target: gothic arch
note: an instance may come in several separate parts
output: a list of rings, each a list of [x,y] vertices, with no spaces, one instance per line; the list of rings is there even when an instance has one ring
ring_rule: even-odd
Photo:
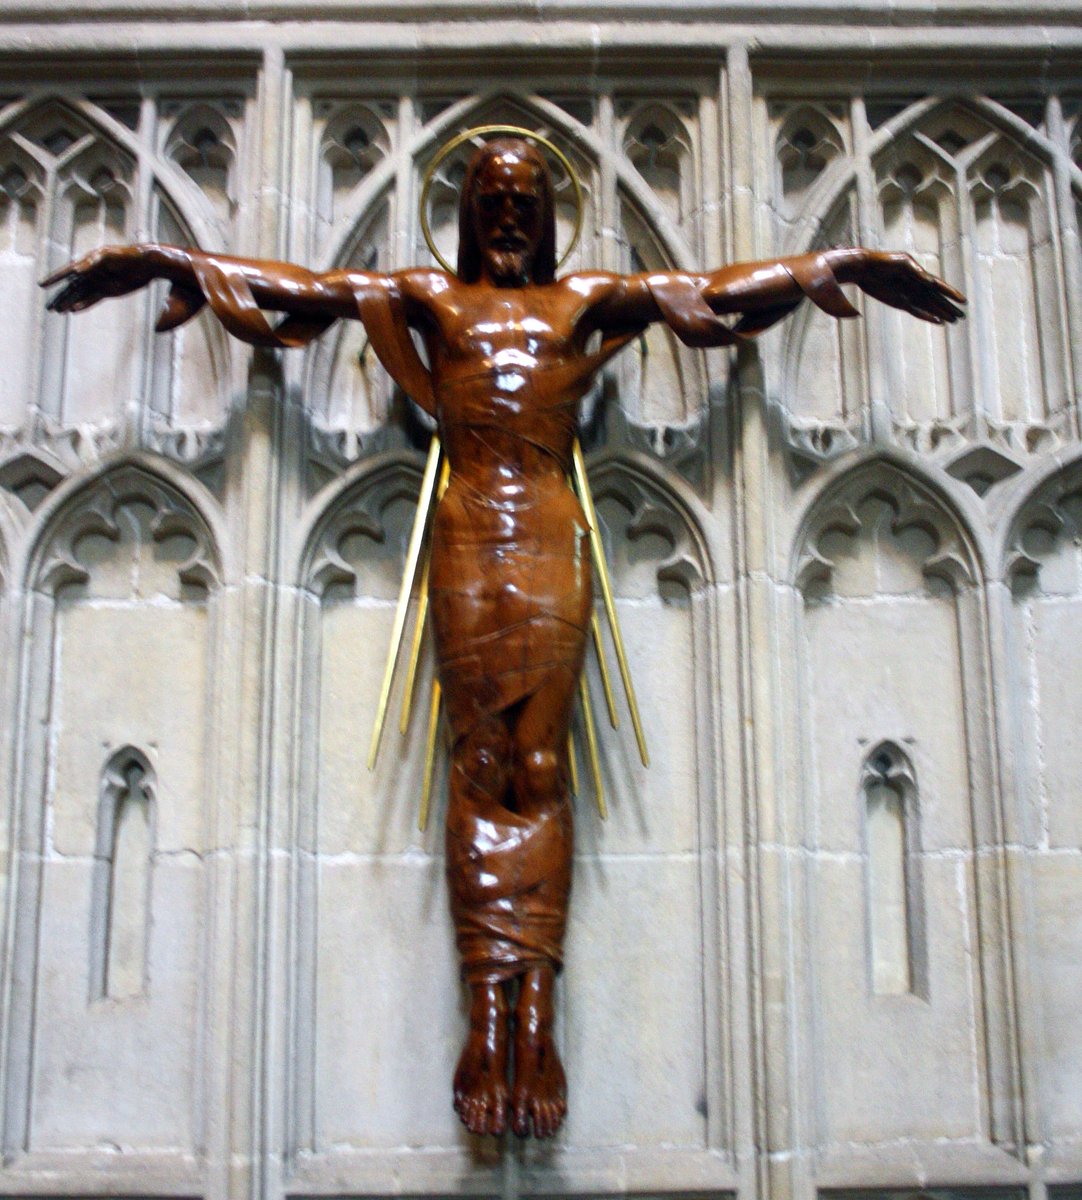
[[[146,987],[146,955],[159,790],[153,765],[143,750],[129,743],[112,752],[102,766],[97,818],[97,832],[89,933],[90,957],[90,1002],[107,999],[124,1000],[143,995]]]
[[[586,462],[650,756],[649,771],[636,762],[633,735],[626,717],[614,656],[606,650],[622,724],[617,731],[607,727],[592,649],[587,654],[587,676],[594,701],[610,815],[604,828],[587,816],[580,796],[580,842],[597,853],[659,851],[658,870],[673,851],[682,854],[689,875],[682,885],[682,930],[692,932],[698,964],[693,968],[681,935],[660,915],[648,942],[665,955],[673,983],[662,994],[634,996],[629,1018],[643,1030],[661,1021],[684,1030],[684,1040],[673,1060],[702,1062],[703,1078],[696,1080],[680,1065],[673,1079],[658,1080],[651,1065],[629,1058],[628,1066],[650,1095],[662,1095],[671,1120],[683,1103],[678,1093],[693,1085],[702,1089],[710,1119],[703,1132],[709,1145],[724,1145],[726,1115],[733,1110],[732,1082],[712,1015],[725,1009],[731,982],[720,966],[730,952],[726,927],[715,919],[727,872],[712,852],[733,837],[739,805],[726,789],[716,740],[728,697],[724,684],[733,643],[723,627],[719,577],[726,568],[715,560],[720,512],[708,513],[690,486],[645,454],[622,448],[592,455]],[[568,1054],[589,1072],[590,1053],[607,1021],[577,989],[593,994],[586,961],[580,960],[569,974],[568,1004],[581,1031],[568,1039]],[[575,885],[578,910],[592,926],[623,903],[599,884],[605,873],[583,867]],[[618,1138],[630,1140],[636,1117],[601,1111],[582,1122],[576,1137],[601,1142],[628,1120]],[[607,933],[630,953],[641,932],[620,920]],[[702,1003],[679,1014],[670,997],[682,991],[698,993]],[[666,796],[666,816],[660,821],[654,807]],[[580,955],[587,961],[593,941],[584,939]],[[651,869],[647,867],[640,886],[650,888]],[[603,626],[605,621],[600,598],[595,601]]]
[[[19,124],[53,108],[58,114],[69,113],[74,120],[87,126],[107,145],[111,145],[134,160],[145,156],[145,151],[130,129],[91,101],[54,94],[40,94],[9,105],[0,115],[0,137]],[[219,235],[208,218],[210,214],[201,210],[205,204],[198,189],[179,167],[167,159],[155,155],[152,165],[153,174],[164,195],[190,233],[194,244],[210,249]]]
[[[285,842],[293,862],[288,907],[295,948],[288,969],[288,988],[310,1000],[291,1009],[285,1035],[292,1049],[288,1062],[287,1158],[319,1143],[313,1102],[316,1075],[336,1070],[325,1058],[323,1003],[334,1003],[335,990],[324,969],[326,928],[336,924],[335,905],[324,898],[340,878],[367,877],[351,865],[355,846],[363,857],[412,854],[428,880],[430,838],[415,834],[418,718],[414,715],[408,759],[397,762],[398,695],[393,692],[375,775],[364,766],[378,686],[387,650],[390,620],[421,475],[418,455],[388,451],[354,464],[315,496],[300,519],[293,557],[299,601],[294,632],[293,695],[286,712],[291,803],[282,818]],[[367,890],[352,902],[363,904],[370,937],[344,949],[342,971],[357,970],[381,926],[370,914]],[[444,937],[442,923],[427,911],[416,932],[437,962],[444,948],[427,927]],[[400,896],[412,907],[436,889],[435,877]],[[431,995],[419,999],[430,1022],[439,1006]],[[373,995],[365,1003],[378,1008],[381,1000]],[[349,730],[344,741],[339,734],[344,722]]]
[[[25,586],[29,591],[67,580],[74,582],[80,570],[70,564],[70,543],[86,528],[100,529],[107,537],[112,535],[111,508],[131,498],[149,501],[160,514],[159,528],[162,538],[181,528],[195,540],[196,549],[189,569],[193,580],[212,586],[224,579],[223,547],[228,545],[222,513],[215,498],[198,480],[165,459],[146,453],[134,453],[106,462],[96,471],[71,477],[59,485],[39,510],[36,533],[27,550],[24,571]]]
[[[79,1062],[98,1087],[141,1097],[130,1109],[128,1139],[153,1153],[156,1127],[172,1126],[197,1156],[203,1081],[194,1016],[204,999],[203,961],[212,930],[202,924],[212,871],[204,862],[220,770],[215,679],[223,625],[218,600],[222,578],[219,513],[205,489],[176,466],[142,453],[124,456],[59,485],[45,503],[22,565],[25,581],[12,779],[11,836],[14,851],[6,937],[14,965],[0,1000],[0,1069],[6,1102],[3,1144],[12,1155],[51,1142],[56,1115],[37,1072],[52,1073],[56,1060]],[[108,939],[101,903],[100,839],[94,840],[103,776],[118,754],[145,774],[149,765],[170,802],[155,811],[152,849],[136,824],[126,826],[122,890],[143,906],[123,926],[133,954],[117,967],[128,981],[107,996],[108,1001],[142,992],[136,1005],[88,1004],[88,998],[107,998],[97,985]],[[141,971],[180,954],[180,988],[140,988]],[[99,954],[71,953],[57,930],[77,927],[99,932]],[[165,1055],[157,1065],[131,1047],[154,1044]],[[75,873],[77,887],[56,890],[57,871]],[[172,1086],[154,1098],[148,1080],[165,1074]],[[158,884],[149,887],[150,858]]]
[[[858,784],[866,871],[865,892],[869,974],[872,992],[878,994],[927,996],[927,956],[920,837],[921,796],[913,760],[904,746],[889,738],[874,744],[863,757]]]
[[[318,493],[310,503],[298,527],[297,581],[300,586],[319,592],[332,581],[342,582],[352,571],[337,552],[337,542],[349,532],[363,532],[375,541],[383,536],[378,507],[373,509],[371,504],[382,505],[399,500],[414,501],[417,497],[422,471],[418,455],[392,450],[355,464]]]
[[[945,1048],[941,1067],[961,1084],[979,1072],[989,1097],[989,1108],[960,1102],[951,1120],[985,1142],[1010,1147],[1018,1136],[1013,1100],[1019,1031],[1015,1022],[1015,980],[1002,955],[1010,933],[1003,898],[1008,882],[1001,850],[1006,845],[1003,770],[995,729],[989,617],[980,544],[963,507],[938,482],[897,455],[876,454],[821,486],[799,521],[788,578],[793,581],[791,642],[798,675],[791,710],[798,736],[789,756],[795,791],[793,816],[810,857],[802,881],[811,934],[803,968],[812,990],[807,1034],[820,1062],[833,1063],[818,1079],[819,1102],[830,1115],[821,1135],[825,1141],[843,1140],[875,1094],[890,1092],[909,1115],[930,1081],[924,1068],[879,1070],[845,1048],[872,1039],[883,1041],[882,1062],[903,1063],[905,1040],[918,1035]],[[846,904],[860,903],[866,849],[852,789],[870,755],[887,744],[901,749],[921,781],[922,794],[935,800],[921,809],[920,865],[928,888],[927,914],[936,922],[930,938],[926,996],[922,986],[871,988],[873,945],[857,934],[833,951],[847,967],[845,978],[822,971],[828,941]],[[983,1044],[946,1052],[959,1021],[972,1018],[987,1022]],[[950,969],[966,972],[972,989],[963,1001],[936,982]],[[912,991],[925,1002],[921,1010],[899,1011],[883,998],[895,990]],[[884,1118],[875,1138],[929,1135]],[[944,871],[933,856],[946,849],[964,866]],[[974,950],[968,932],[976,923],[981,932]],[[951,872],[963,871],[964,893]]]
[[[946,489],[919,464],[906,455],[880,448],[866,450],[857,462],[822,483],[812,495],[797,523],[787,577],[801,590],[814,583],[828,583],[833,564],[817,545],[824,536],[833,531],[853,534],[862,526],[854,508],[869,497],[880,497],[895,511],[895,530],[913,527],[925,530],[935,541],[935,552],[925,561],[925,573],[943,578],[951,587],[975,585],[985,577],[979,546],[972,521]]]
[[[1068,532],[1068,525],[1061,507],[1082,493],[1082,450],[1071,455],[1046,461],[1027,477],[1025,491],[1017,496],[1001,524],[1001,541],[997,549],[997,562],[1007,583],[1013,584],[1025,578],[1036,578],[1040,569],[1039,557],[1027,548],[1027,540],[1035,535],[1043,542],[1051,543],[1058,537]]]
[[[671,551],[659,559],[657,571],[658,582],[679,584],[690,593],[716,585],[716,575],[706,531],[708,520],[697,497],[683,481],[663,471],[646,455],[625,449],[601,454],[591,459],[588,472],[596,501],[613,497],[629,511],[628,534],[632,539],[644,533],[656,533],[670,543]]]
[[[647,101],[636,105],[621,121],[620,147],[623,154],[635,168],[652,194],[659,199],[671,220],[681,221],[686,217],[693,202],[695,183],[694,148],[679,114],[668,104],[656,101]]]
[[[605,146],[598,134],[555,103],[538,96],[521,96],[497,90],[451,104],[416,132],[396,153],[375,154],[335,216],[318,258],[322,270],[356,260],[363,238],[397,204],[396,220],[399,231],[415,226],[414,213],[400,207],[415,204],[416,182],[401,189],[401,170],[408,162],[413,181],[446,138],[462,127],[497,118],[548,128],[588,173],[585,183],[588,205],[601,202],[589,192],[606,172],[613,180],[613,200],[638,231],[635,241],[646,262],[630,269],[693,269],[698,266],[691,245],[621,146]],[[356,460],[365,442],[379,444],[378,428],[390,409],[390,385],[381,372],[368,374],[374,367],[363,332],[346,322],[309,351],[303,368],[305,393],[320,398],[312,428],[314,454],[341,468]],[[679,346],[668,330],[660,327],[643,336],[653,339],[652,387],[646,388],[644,405],[663,411],[666,424],[680,423],[669,412],[685,415],[707,388],[702,356]],[[403,253],[384,241],[378,269],[385,270],[407,265],[395,260]],[[643,391],[643,382],[625,354],[622,367],[629,392]],[[359,353],[363,365],[353,387],[340,373],[353,370],[353,358]],[[373,114],[366,137],[369,147],[380,141]],[[335,406],[347,410],[344,419],[330,416]],[[684,155],[686,169],[693,169],[689,154]],[[340,118],[332,115],[327,130]],[[382,140],[391,143],[384,128]]]
[[[184,175],[175,182],[190,192],[189,183],[195,183],[198,195],[192,199],[201,208],[211,205],[216,222],[222,227],[226,227],[236,205],[237,188],[236,171],[238,155],[237,140],[228,122],[221,112],[206,102],[195,101],[186,105],[176,117],[164,145],[164,163],[175,164]]]
[[[684,482],[659,469],[654,461],[644,454],[625,449],[592,457],[588,468],[596,499],[616,496],[631,514],[630,536],[654,532],[668,540],[673,550],[658,561],[659,579],[675,582],[691,591],[715,586],[716,576],[706,531],[710,523],[697,496]],[[327,581],[343,579],[348,570],[329,546],[347,530],[362,531],[374,539],[381,536],[378,518],[366,505],[367,498],[378,495],[381,502],[415,499],[422,472],[418,455],[401,452],[386,452],[351,467],[314,497],[299,525],[296,578],[300,586],[318,591]]]
[[[90,100],[43,94],[8,106],[0,116],[0,172],[6,181],[0,200],[20,204],[19,247],[11,272],[17,310],[24,314],[13,326],[7,382],[18,404],[18,430],[52,449],[69,467],[82,467],[121,445],[130,404],[138,407],[139,436],[185,462],[213,457],[228,401],[228,366],[231,356],[224,331],[203,318],[167,339],[156,339],[150,327],[149,296],[130,298],[107,310],[96,308],[76,323],[46,314],[37,278],[103,243],[147,238],[217,249],[227,235],[212,202],[190,173],[166,156],[178,147],[158,148],[145,127],[134,130]],[[143,365],[149,365],[149,387],[143,387]],[[97,353],[103,343],[110,353]]]
[[[455,967],[442,907],[441,814],[443,793],[438,768],[433,820],[423,835],[415,829],[424,735],[424,665],[406,743],[399,736],[400,693],[393,691],[374,775],[364,765],[405,541],[420,472],[419,457],[389,452],[357,465],[319,493],[309,505],[295,551],[299,597],[296,663],[287,743],[292,747],[289,794],[295,798],[284,820],[294,865],[288,922],[295,933],[289,988],[304,1001],[291,1012],[286,1155],[321,1161],[327,1140],[348,1128],[358,1145],[404,1134],[346,1101],[358,1072],[341,1064],[371,1062],[373,1030],[395,1028],[384,997],[362,987],[364,1012],[345,1034],[328,1023],[343,986],[352,994],[369,972],[394,972],[422,1007],[418,1018],[440,1033],[436,1047],[454,1040],[453,999],[417,984],[413,965],[386,950],[391,934],[407,926],[428,972],[454,977]],[[656,755],[649,773],[639,768],[611,647],[607,650],[621,717],[621,731],[602,730],[602,759],[612,816],[602,831],[593,812],[585,759],[579,758],[584,787],[577,802],[582,839],[604,839],[617,854],[650,844],[652,855],[672,857],[682,900],[675,917],[682,932],[693,927],[694,956],[684,952],[690,941],[657,919],[679,987],[643,982],[644,1022],[687,1002],[671,1026],[683,1030],[687,1053],[680,1056],[680,1097],[704,1089],[715,1115],[732,1109],[715,1016],[724,1006],[724,930],[716,924],[721,787],[715,748],[721,713],[713,698],[717,647],[717,587],[706,534],[711,522],[689,487],[671,480],[643,454],[601,455],[590,464],[595,498],[617,520],[611,534],[616,593],[635,682]],[[576,886],[580,908],[601,905],[633,922],[633,905],[613,902],[626,885],[623,874],[603,883],[595,869],[582,865]],[[347,881],[364,920],[367,935],[335,953]],[[438,1139],[454,1138],[453,1119],[438,1095],[424,1098],[418,1121]],[[659,663],[666,669],[667,686],[692,692],[696,722],[687,726],[657,685]],[[343,1102],[318,1111],[312,1103],[316,1079]],[[400,900],[390,906],[370,891],[372,869]],[[604,723],[604,702],[590,667],[596,722]],[[598,1039],[584,1034],[567,1051],[574,1056],[589,1051]],[[631,1055],[636,1051],[617,1036],[606,1053]],[[636,939],[622,937],[630,955]]]
[[[888,120],[872,134],[868,147],[868,156],[874,161],[890,146],[939,113],[952,110],[969,111],[1021,145],[1047,165],[1062,157],[1071,172],[1074,190],[1082,193],[1082,168],[1072,162],[1068,164],[1064,150],[1005,106],[985,97],[969,97],[965,99],[926,97],[915,102]],[[805,212],[821,216],[808,216],[797,225],[792,243],[785,249],[787,253],[802,253],[814,247],[821,228],[836,211],[850,188],[855,186],[857,169],[852,160],[840,154],[827,167],[809,192],[803,207]]]
[[[456,128],[473,123],[488,108],[505,105],[521,110],[525,119],[532,118],[552,128],[573,147],[585,150],[593,163],[610,162],[617,175],[618,182],[655,230],[664,251],[677,269],[692,269],[696,267],[690,247],[652,195],[641,175],[627,159],[602,144],[598,137],[559,106],[539,96],[522,96],[496,90],[479,96],[474,96],[451,105],[422,128],[402,150],[411,163],[423,162]],[[335,225],[338,235],[331,242],[321,266],[328,270],[346,258],[352,246],[351,231],[365,219],[365,214],[393,184],[396,164],[389,156],[372,169],[351,196],[349,208]]]
[[[1065,171],[1078,195],[1082,177],[1066,150],[1005,107],[987,99],[924,98],[871,131],[860,154],[839,154],[807,190],[800,214],[782,240],[788,253],[859,241],[870,227],[884,247],[908,249],[929,269],[960,284],[971,295],[970,321],[948,329],[922,325],[888,309],[875,307],[866,325],[830,325],[807,305],[790,324],[782,344],[786,396],[798,396],[788,432],[794,449],[814,460],[830,459],[868,436],[873,384],[867,356],[882,354],[880,400],[888,403],[891,440],[941,459],[964,453],[968,442],[986,442],[1015,461],[1072,436],[1077,423],[1069,397],[1069,351],[1063,336],[1065,262],[1053,173]],[[1004,289],[1020,296],[1017,332],[1013,338],[992,298]],[[908,349],[904,358],[885,352],[904,336]]]
[[[775,170],[779,173],[778,189],[782,204],[795,216],[798,211],[789,200],[790,195],[800,199],[821,180],[832,163],[845,152],[844,139],[831,112],[822,104],[802,103],[786,114],[774,139]]]

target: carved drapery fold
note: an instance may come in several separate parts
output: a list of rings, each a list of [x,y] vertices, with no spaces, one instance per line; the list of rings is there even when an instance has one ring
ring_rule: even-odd
[[[918,326],[899,314],[865,305],[867,330],[833,329],[810,313],[798,316],[788,337],[785,404],[790,445],[801,458],[820,463],[863,441],[891,441],[952,465],[979,448],[1005,459],[1008,474],[1038,453],[1076,439],[1079,421],[1069,398],[1072,368],[1064,331],[1070,317],[1064,280],[1077,234],[1066,227],[1054,180],[1068,170],[1077,196],[1082,185],[1070,162],[1071,148],[1039,110],[1035,127],[1005,104],[984,98],[964,103],[927,98],[891,107],[858,101],[830,110],[793,101],[772,113],[777,142],[776,228],[779,248],[789,252],[850,241],[909,251],[928,269],[961,287],[970,297],[970,320],[948,329]],[[874,385],[868,364],[874,357],[883,363]],[[840,411],[831,413],[829,397],[847,397]],[[999,301],[1007,293],[1015,299],[1009,307]]]

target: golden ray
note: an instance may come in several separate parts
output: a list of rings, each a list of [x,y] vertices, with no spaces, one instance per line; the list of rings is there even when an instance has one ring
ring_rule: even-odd
[[[432,436],[400,588],[369,758],[370,770],[376,760],[395,669],[399,654],[413,585],[435,496],[437,503],[448,485],[450,467],[444,459],[437,484],[436,475],[442,456],[439,438]],[[646,766],[650,763],[615,607],[612,588],[580,443],[576,438],[573,449],[574,482],[590,527],[591,547],[641,759]],[[408,729],[428,609],[429,553],[424,547],[416,620],[413,631],[400,720],[402,734]],[[427,735],[419,827],[423,832],[428,822],[441,697],[438,678],[433,680]],[[607,806],[603,791],[597,734],[589,690],[584,673],[579,683],[589,762],[601,818],[607,819]],[[620,727],[610,675],[607,665],[599,619],[595,610],[591,615],[591,632],[595,645],[611,727]],[[571,788],[574,795],[580,790],[573,735],[568,735],[568,760]]]
[[[607,806],[604,795],[599,756],[598,744],[589,691],[585,673],[580,676],[580,692],[591,773],[593,778],[598,811],[602,820],[607,819]]]
[[[614,730],[619,728],[619,721],[611,679],[604,651],[602,635],[600,623],[595,609],[591,614],[591,629],[598,661],[603,690],[611,726]]]
[[[633,725],[640,756],[644,766],[649,766],[649,758],[617,616],[596,513],[588,480],[580,442],[576,437],[573,448],[573,461],[577,488],[590,528],[591,543],[603,598]]]
[[[393,677],[401,645],[403,631],[427,522],[441,451],[439,437],[432,436],[407,553],[407,558],[400,587],[394,622],[368,758],[368,769],[374,769],[386,713]]]
[[[433,678],[423,773],[421,801],[418,820],[418,827],[421,832],[425,831],[428,823],[434,772],[435,752],[441,705],[441,688],[438,678]]]
[[[430,541],[426,545],[419,591],[416,621],[413,631],[408,669],[405,684],[399,725],[401,734],[405,735],[408,728],[417,671],[422,648],[428,607],[429,568],[431,553]],[[436,492],[436,504],[441,499],[448,485],[450,473],[450,465],[448,460],[444,459]]]
[[[600,624],[595,607],[591,613],[591,633],[594,644],[602,682],[610,724],[613,729],[619,729],[619,718],[615,702],[610,673],[608,667]],[[574,475],[567,475],[567,483],[577,493]]]

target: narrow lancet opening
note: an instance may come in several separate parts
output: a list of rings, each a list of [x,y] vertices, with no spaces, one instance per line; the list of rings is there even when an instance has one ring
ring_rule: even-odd
[[[146,755],[129,745],[113,754],[104,766],[100,799],[92,909],[91,999],[127,999],[145,994],[147,982],[146,956],[155,819],[155,777]]]
[[[917,788],[910,760],[896,744],[884,742],[873,749],[866,758],[862,774],[862,793],[866,857],[866,901],[870,984],[874,995],[925,994],[925,980],[918,831]]]

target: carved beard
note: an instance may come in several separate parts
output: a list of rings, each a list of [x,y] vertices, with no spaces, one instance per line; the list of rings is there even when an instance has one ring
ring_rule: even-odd
[[[507,285],[522,285],[528,283],[534,255],[527,247],[521,250],[502,250],[490,247],[487,251],[487,266],[489,275],[495,283]]]

